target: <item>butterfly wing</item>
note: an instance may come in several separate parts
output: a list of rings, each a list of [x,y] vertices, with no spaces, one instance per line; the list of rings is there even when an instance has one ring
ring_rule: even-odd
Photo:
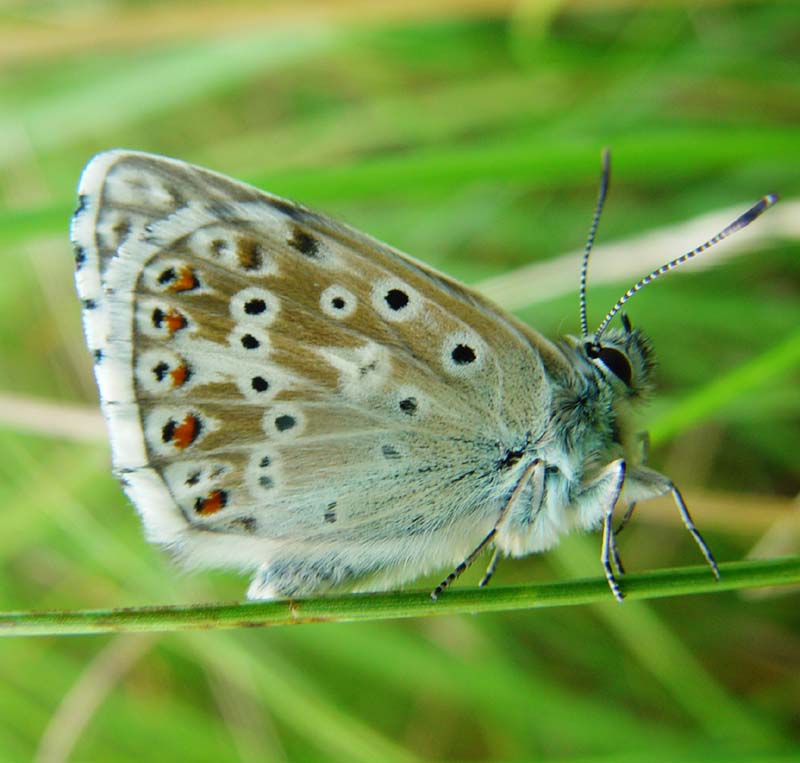
[[[191,564],[260,568],[249,595],[256,597],[306,594],[376,574],[393,583],[462,559],[496,521],[523,468],[518,455],[544,431],[550,408],[550,391],[539,354],[553,348],[474,293],[378,241],[299,206],[205,170],[162,157],[115,150],[95,157],[83,172],[72,230],[84,324],[110,434],[114,468],[142,517],[149,536]]]

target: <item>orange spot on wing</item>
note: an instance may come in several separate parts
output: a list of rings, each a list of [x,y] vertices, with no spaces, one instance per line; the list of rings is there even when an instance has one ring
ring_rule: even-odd
[[[212,515],[224,508],[227,503],[228,496],[226,491],[217,489],[213,491],[205,498],[198,498],[195,504],[195,511],[202,516],[207,516]]]
[[[185,316],[177,310],[172,309],[165,313],[162,320],[165,323],[170,334],[173,334],[185,328],[187,324],[187,320]]]
[[[188,267],[182,267],[179,272],[178,277],[169,285],[169,290],[175,292],[181,292],[195,290],[199,285],[199,281],[192,269]]]
[[[172,386],[176,388],[181,386],[186,382],[189,377],[189,369],[185,364],[177,367],[174,370],[170,371],[170,376],[172,380]]]
[[[201,428],[200,421],[192,414],[187,414],[183,421],[179,425],[175,427],[171,439],[175,447],[183,450],[193,443],[199,434]]]

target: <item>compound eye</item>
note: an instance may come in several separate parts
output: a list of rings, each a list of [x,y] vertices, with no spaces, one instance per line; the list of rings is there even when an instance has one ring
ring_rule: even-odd
[[[622,381],[629,387],[632,379],[632,369],[629,361],[625,354],[616,349],[608,347],[601,347],[597,356],[604,365]]]

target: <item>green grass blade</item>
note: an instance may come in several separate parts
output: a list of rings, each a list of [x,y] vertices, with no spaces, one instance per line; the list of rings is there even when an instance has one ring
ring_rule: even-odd
[[[426,592],[358,594],[304,600],[172,607],[155,607],[83,611],[6,613],[0,617],[0,635],[8,636],[170,631],[216,628],[230,628],[322,622],[347,622],[486,612],[496,612],[575,605],[602,602],[614,603],[603,578],[490,589],[450,590],[435,603]],[[622,588],[629,600],[660,598],[679,595],[707,593],[800,583],[800,556],[774,560],[720,564],[721,580],[715,581],[706,567],[693,567],[625,576]]]

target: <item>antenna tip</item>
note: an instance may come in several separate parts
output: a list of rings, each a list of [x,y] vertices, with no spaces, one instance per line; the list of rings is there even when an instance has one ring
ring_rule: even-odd
[[[726,229],[726,233],[731,233],[748,225],[752,222],[778,201],[778,194],[769,194],[764,196],[749,209],[744,213]]]

